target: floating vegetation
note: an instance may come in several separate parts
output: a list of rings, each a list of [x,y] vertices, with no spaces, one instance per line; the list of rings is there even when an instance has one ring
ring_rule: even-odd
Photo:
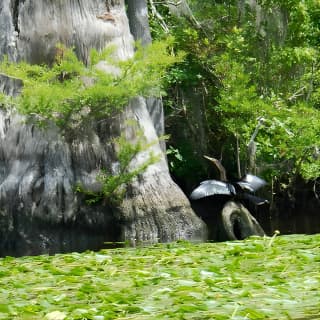
[[[0,258],[0,319],[40,319],[55,320],[88,319],[96,320],[111,319],[195,319],[199,320],[212,319],[319,319],[320,303],[320,235],[296,235],[267,238],[251,238],[247,240],[221,243],[196,243],[181,242],[136,248],[121,248],[91,252],[15,258],[10,257]]]

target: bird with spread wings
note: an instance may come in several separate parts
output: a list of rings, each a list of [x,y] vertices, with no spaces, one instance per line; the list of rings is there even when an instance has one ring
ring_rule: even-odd
[[[268,203],[268,200],[260,198],[252,194],[267,184],[266,181],[261,178],[251,174],[246,174],[241,180],[233,182],[226,181],[226,176],[224,167],[221,164],[219,160],[205,156],[205,158],[209,160],[215,164],[219,169],[222,180],[206,180],[200,183],[200,185],[194,190],[192,192],[189,199],[196,200],[209,196],[220,195],[224,195],[236,198],[248,200],[252,202],[257,205]]]

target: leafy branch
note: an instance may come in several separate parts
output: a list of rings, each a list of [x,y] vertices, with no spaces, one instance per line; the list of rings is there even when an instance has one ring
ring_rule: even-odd
[[[108,48],[100,53],[93,49],[90,55],[91,64],[87,66],[78,59],[72,49],[61,46],[56,47],[58,53],[53,66],[43,65],[31,65],[25,62],[14,63],[5,58],[0,63],[0,72],[12,77],[20,78],[24,84],[21,96],[12,99],[14,105],[20,113],[27,115],[36,115],[35,119],[41,119],[41,122],[53,121],[61,128],[78,128],[85,120],[105,117],[127,105],[130,99],[135,96],[160,96],[163,88],[163,78],[167,68],[182,58],[179,54],[168,53],[168,48],[171,44],[172,40],[166,41],[156,41],[145,48],[138,45],[134,56],[126,61],[115,61],[111,59],[112,50]],[[107,71],[101,70],[99,62],[106,62],[105,66]],[[0,101],[5,101],[1,97]]]
[[[116,172],[114,173],[105,169],[101,170],[97,176],[97,180],[101,185],[101,191],[96,192],[83,188],[79,183],[76,187],[76,191],[85,195],[87,204],[94,204],[103,200],[111,205],[118,205],[124,198],[128,185],[131,183],[151,165],[159,161],[161,156],[153,153],[153,151],[149,151],[148,159],[131,169],[132,161],[142,152],[147,152],[154,145],[159,142],[158,140],[147,142],[146,139],[141,130],[137,129],[136,136],[137,137],[135,142],[128,141],[124,133],[120,136],[114,139],[113,142],[118,150],[117,155],[118,163]]]

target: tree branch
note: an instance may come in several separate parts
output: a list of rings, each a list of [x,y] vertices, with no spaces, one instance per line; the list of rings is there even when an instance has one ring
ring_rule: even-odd
[[[306,88],[306,86],[304,86],[298,90],[289,97],[288,100],[288,101],[292,102],[290,101],[294,100],[300,96],[301,96],[305,93],[303,92]]]
[[[258,119],[258,123],[253,133],[247,146],[248,153],[249,163],[248,171],[254,173],[255,169],[256,151],[257,147],[256,146],[255,139],[258,133],[260,128],[263,124],[265,120],[263,117],[259,117]]]
[[[155,6],[156,4],[169,5],[178,6],[183,2],[181,1],[176,1],[178,2],[170,1],[157,1],[159,2],[154,2]]]
[[[169,29],[160,13],[157,10],[155,4],[153,0],[149,0],[150,5],[152,14],[158,19],[161,26],[166,33],[169,33]]]

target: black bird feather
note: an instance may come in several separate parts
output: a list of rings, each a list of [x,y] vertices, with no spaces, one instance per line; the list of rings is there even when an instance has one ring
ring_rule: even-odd
[[[225,182],[217,180],[208,180],[201,182],[199,186],[191,193],[190,198],[193,200],[197,200],[206,197],[216,195],[228,195],[232,197],[236,196],[250,201],[257,205],[265,204],[267,200],[257,197],[246,192],[253,193],[262,187],[266,185],[266,181],[256,176],[251,174],[246,174],[240,181],[232,182]]]

